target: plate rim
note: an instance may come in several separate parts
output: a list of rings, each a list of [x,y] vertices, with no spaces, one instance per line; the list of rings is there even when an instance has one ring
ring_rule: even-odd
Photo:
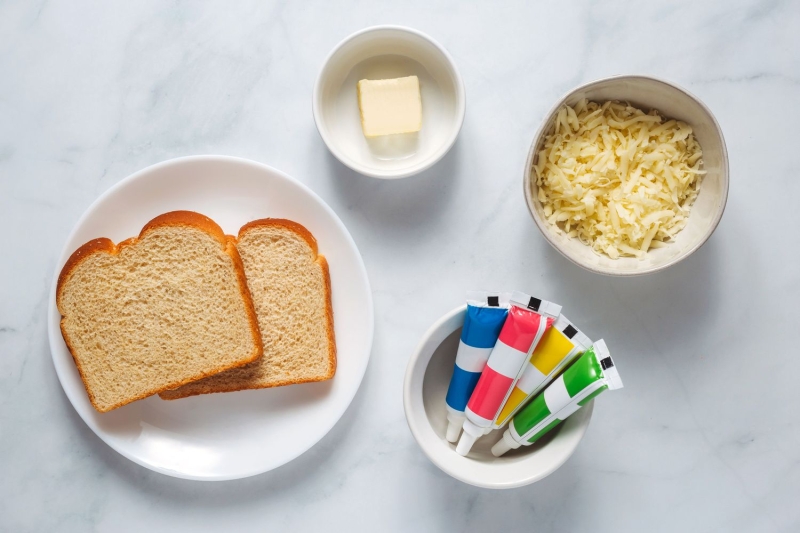
[[[203,481],[221,481],[247,478],[279,468],[295,460],[322,440],[341,419],[350,407],[361,385],[371,358],[374,336],[374,304],[371,286],[362,255],[349,231],[337,214],[323,199],[304,183],[271,166],[252,160],[234,156],[205,154],[184,156],[168,159],[145,167],[127,176],[114,184],[102,193],[85,209],[72,228],[65,240],[53,272],[48,298],[47,316],[48,342],[51,358],[59,383],[71,406],[87,426],[109,447],[127,459],[150,470],[169,476],[183,479]],[[99,428],[76,407],[74,396],[63,383],[66,378],[62,373],[56,360],[56,345],[61,339],[59,321],[53,322],[53,318],[58,312],[56,305],[56,293],[58,277],[66,258],[72,253],[68,246],[91,213],[109,197],[119,189],[149,173],[171,166],[176,166],[197,162],[218,162],[249,166],[271,173],[299,187],[316,200],[318,204],[331,215],[333,219],[358,257],[359,275],[366,282],[368,327],[366,332],[367,340],[367,353],[358,375],[357,384],[352,390],[344,408],[307,447],[299,449],[282,463],[265,468],[261,467],[246,472],[229,475],[196,475],[163,467],[148,462],[118,446],[111,440],[106,438],[105,432]]]

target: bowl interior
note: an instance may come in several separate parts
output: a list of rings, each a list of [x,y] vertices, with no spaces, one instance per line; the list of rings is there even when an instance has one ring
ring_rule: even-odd
[[[536,223],[550,243],[570,260],[583,267],[596,272],[615,275],[637,275],[660,270],[685,258],[702,245],[716,228],[725,206],[728,188],[728,165],[724,139],[717,123],[710,111],[694,97],[673,85],[653,78],[626,76],[597,81],[581,87],[570,93],[556,105],[545,119],[533,142],[525,167],[524,184],[526,200]],[[625,258],[614,260],[597,254],[577,240],[555,232],[545,218],[541,204],[538,200],[536,182],[531,177],[531,170],[546,136],[551,132],[559,108],[563,105],[573,105],[583,98],[600,102],[611,100],[626,101],[645,111],[656,109],[666,117],[683,121],[690,125],[703,151],[704,168],[707,172],[702,181],[699,193],[686,226],[671,245],[649,251],[644,260]]]
[[[423,170],[443,156],[453,143],[462,123],[464,110],[464,96],[459,77],[450,59],[437,45],[418,33],[398,28],[378,28],[357,34],[344,42],[334,51],[321,72],[315,94],[315,117],[322,137],[336,157],[355,170],[376,177],[403,177]],[[364,136],[361,127],[356,88],[358,80],[395,78],[413,75],[419,77],[422,102],[422,128],[419,133],[379,137],[367,140]]]
[[[455,445],[445,440],[446,422],[445,398],[455,359],[465,312],[463,307],[452,312],[430,330],[412,361],[406,380],[406,415],[413,434],[426,455],[441,469],[452,476],[472,485],[490,488],[509,488],[529,484],[545,477],[554,471],[570,457],[583,436],[592,414],[593,402],[573,415],[548,435],[534,445],[511,451],[498,459],[490,453],[491,446],[500,439],[503,430],[494,431],[478,440],[466,458],[455,453]]]

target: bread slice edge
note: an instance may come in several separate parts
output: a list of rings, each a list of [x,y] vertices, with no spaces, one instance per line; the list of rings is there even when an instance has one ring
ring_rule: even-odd
[[[316,256],[316,261],[320,266],[323,273],[325,289],[326,313],[326,331],[329,347],[328,352],[330,371],[323,376],[308,378],[289,379],[268,384],[261,384],[254,386],[243,386],[237,385],[221,386],[209,391],[195,390],[185,392],[178,395],[172,389],[170,395],[158,394],[163,400],[175,400],[199,395],[271,388],[295,384],[310,383],[326,381],[334,377],[337,367],[337,355],[333,319],[332,296],[331,282],[328,262],[324,255],[319,254],[316,239],[310,231],[302,225],[291,220],[274,218],[265,218],[248,222],[240,228],[237,238],[237,243],[247,231],[256,228],[263,227],[282,226],[300,235],[308,244]]]
[[[103,413],[133,402],[230,369],[243,366],[256,360],[263,355],[263,345],[254,305],[246,280],[243,263],[236,247],[234,237],[226,235],[220,226],[210,218],[197,212],[183,210],[165,213],[150,220],[142,229],[138,236],[124,240],[115,245],[113,241],[107,238],[98,238],[87,242],[74,251],[65,263],[59,275],[56,288],[56,305],[61,315],[60,328],[63,338],[77,368],[90,402],[98,412]],[[87,385],[83,369],[75,355],[73,346],[64,327],[65,318],[62,312],[61,301],[62,290],[70,276],[81,263],[89,257],[98,253],[108,253],[117,256],[124,247],[136,244],[140,240],[150,231],[161,226],[187,226],[196,228],[209,234],[218,240],[223,250],[232,259],[239,291],[243,299],[255,348],[247,359],[206,371],[200,375],[146,391],[135,397],[106,407],[100,407],[96,402],[94,395]]]

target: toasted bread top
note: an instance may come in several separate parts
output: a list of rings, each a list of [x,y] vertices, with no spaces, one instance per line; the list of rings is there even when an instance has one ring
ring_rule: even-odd
[[[262,355],[263,349],[256,314],[247,284],[243,265],[232,237],[227,236],[215,222],[201,214],[189,211],[175,211],[158,216],[146,224],[138,236],[121,242],[117,246],[108,238],[95,239],[86,243],[75,251],[66,262],[59,275],[56,294],[57,306],[62,316],[61,324],[62,334],[77,366],[91,402],[98,411],[105,412],[136,400],[227,369],[243,365],[253,361]],[[76,317],[81,319],[80,331],[69,326],[70,315],[65,302],[72,279],[85,263],[101,254],[118,257],[129,247],[135,247],[152,234],[153,238],[169,237],[158,233],[170,232],[166,228],[182,228],[194,231],[199,230],[220,244],[221,257],[227,257],[234,276],[229,278],[230,272],[224,275],[237,285],[232,291],[239,296],[238,302],[225,302],[234,306],[233,311],[241,313],[238,324],[245,324],[250,340],[243,344],[244,339],[232,340],[230,332],[224,334],[229,344],[241,347],[245,350],[252,348],[248,353],[243,353],[213,361],[210,356],[207,361],[201,357],[194,357],[186,368],[182,367],[174,360],[164,360],[165,364],[178,369],[173,379],[170,375],[156,375],[161,383],[148,387],[146,383],[138,384],[137,392],[114,401],[109,400],[99,401],[96,392],[90,384],[87,366],[108,355],[104,350],[106,344],[114,344],[118,360],[104,361],[105,367],[100,368],[112,375],[114,363],[134,374],[119,379],[135,380],[153,376],[152,361],[148,361],[147,368],[137,368],[135,357],[137,348],[129,346],[123,351],[117,344],[123,341],[113,334],[119,326],[121,318],[114,317],[116,325],[101,325],[106,328],[96,340],[94,326],[108,318],[93,310],[96,316]],[[173,281],[171,286],[166,282],[160,290],[171,290],[179,295],[186,288]],[[145,332],[127,329],[140,342],[149,342]],[[158,317],[163,322],[176,318],[183,323],[191,320],[192,316]],[[73,310],[81,307],[81,295],[68,295],[78,299],[71,302]],[[149,304],[134,300],[140,313]],[[206,290],[204,286],[197,287],[198,280],[194,280],[194,290]],[[158,341],[171,345],[166,348],[175,348],[170,344],[171,338]],[[148,347],[152,353],[158,353],[158,347]],[[130,265],[131,272],[143,264]],[[123,281],[128,281],[126,272],[122,272]],[[216,267],[226,269],[224,261]],[[186,314],[188,307],[176,312]],[[75,283],[83,283],[86,290],[86,280],[80,280]],[[91,350],[95,359],[87,359]],[[128,321],[132,326],[135,321],[124,317]],[[183,272],[184,280],[191,274]],[[212,326],[192,324],[201,328]],[[106,280],[111,290],[115,287]],[[103,290],[98,290],[99,295],[103,296]],[[156,338],[160,332],[152,332]],[[152,282],[147,289],[152,291]],[[177,354],[186,358],[186,353]],[[199,261],[207,258],[201,255]],[[101,261],[97,264],[108,264]],[[96,368],[92,373],[97,375]]]
[[[237,245],[243,258],[246,273],[256,307],[264,344],[264,357],[258,361],[160,394],[163,399],[175,399],[201,394],[271,387],[330,379],[334,375],[336,366],[336,352],[329,268],[325,256],[319,255],[316,239],[305,227],[291,220],[267,218],[253,221],[243,225],[238,234]],[[276,250],[261,253],[276,259],[275,264],[259,255],[257,247],[277,244],[281,242],[298,254],[291,257],[300,261],[298,266],[316,264],[313,269],[305,272],[292,270],[292,261],[283,262],[280,257],[272,255]],[[321,361],[319,352],[312,347],[307,360],[302,353],[297,353],[297,347],[303,345],[302,335],[319,333],[315,325],[297,319],[300,315],[324,327],[323,339],[326,352],[325,359]],[[291,277],[299,275],[317,289],[304,293],[316,302],[310,307],[295,308],[295,314],[288,310],[293,305],[286,298],[298,298],[302,293],[302,280]],[[264,236],[264,240],[247,238],[254,232],[272,229],[287,231]],[[287,357],[287,350],[298,357],[305,366],[296,367],[297,361]],[[289,271],[282,270],[285,264]]]

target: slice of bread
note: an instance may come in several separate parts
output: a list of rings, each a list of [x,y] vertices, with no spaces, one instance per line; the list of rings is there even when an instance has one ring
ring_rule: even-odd
[[[106,412],[134,401],[222,371],[252,362],[263,354],[256,315],[247,285],[241,260],[232,237],[227,237],[216,223],[201,214],[187,211],[175,211],[158,216],[145,225],[138,237],[116,244],[105,238],[90,241],[74,252],[61,271],[57,285],[57,305],[62,317],[60,330],[76,364],[92,404],[100,412]]]
[[[336,349],[334,335],[329,270],[324,256],[319,255],[315,238],[305,227],[292,221],[280,219],[263,219],[248,223],[240,229],[237,244],[245,269],[248,284],[253,298],[264,345],[264,356],[254,363],[209,377],[160,394],[163,399],[175,399],[201,394],[273,387],[292,384],[327,380],[333,377],[336,367]]]

